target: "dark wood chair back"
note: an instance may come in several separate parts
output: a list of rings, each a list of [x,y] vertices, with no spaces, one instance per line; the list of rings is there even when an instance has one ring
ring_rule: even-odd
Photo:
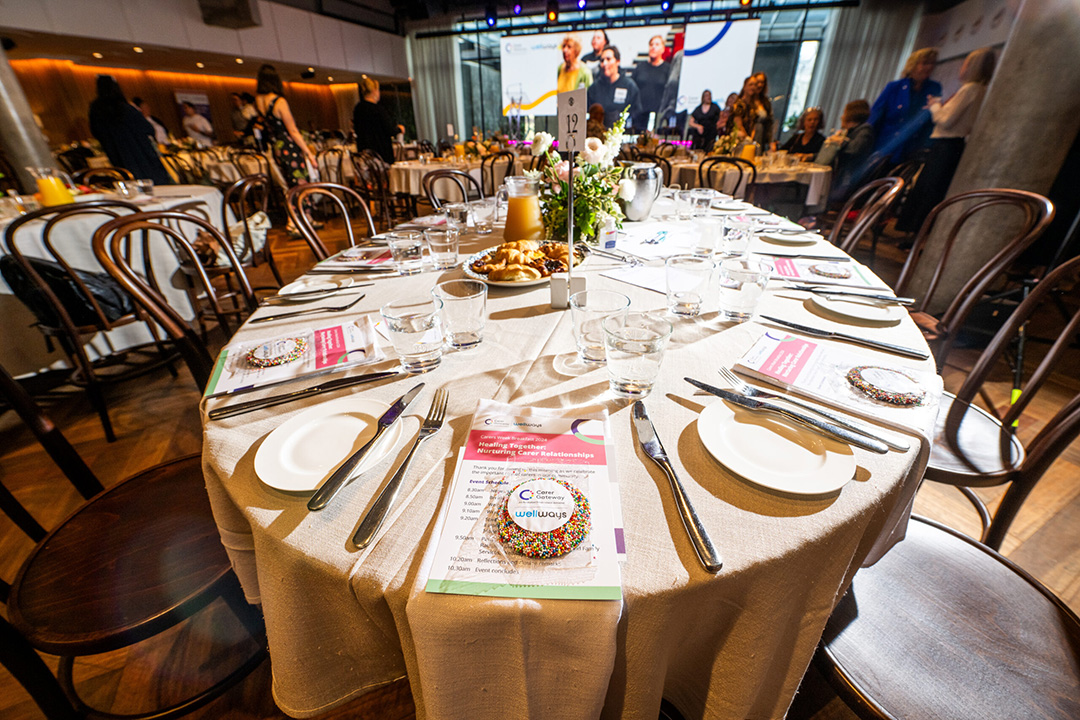
[[[225,189],[223,195],[221,227],[230,227],[230,213],[237,222],[243,221],[243,246],[237,254],[244,266],[257,267],[260,261],[269,265],[278,287],[284,286],[284,282],[274,260],[269,239],[266,238],[261,248],[257,249],[250,224],[245,221],[258,212],[267,213],[272,185],[271,179],[265,175],[259,174],[242,178]]]
[[[418,141],[418,146],[420,153],[429,153],[433,155],[436,153],[436,148],[432,141],[425,139]]]
[[[317,202],[335,207],[344,221],[344,227],[349,245],[354,248],[357,244],[350,207],[360,207],[365,225],[366,237],[377,235],[375,225],[368,204],[363,197],[350,187],[333,183],[309,183],[291,188],[286,197],[286,209],[293,223],[300,231],[318,261],[326,260],[331,254],[303,209],[306,204]]]
[[[677,149],[674,144],[664,141],[657,148],[655,154],[663,158],[670,158],[675,154]]]
[[[162,161],[166,167],[176,179],[179,184],[199,184],[201,177],[189,160],[179,154],[171,153],[163,153],[161,156]]]
[[[509,151],[501,151],[485,156],[481,162],[481,182],[482,190],[488,197],[495,194],[500,183],[496,180],[500,177],[496,171],[497,165],[505,165],[501,177],[513,176],[517,157]]]
[[[413,199],[392,192],[390,188],[389,167],[376,153],[366,149],[351,156],[354,170],[353,185],[359,194],[366,202],[368,206],[376,206],[384,228],[389,228],[401,221],[409,219],[415,215]]]
[[[156,211],[120,217],[99,227],[93,237],[93,251],[105,270],[121,284],[140,306],[174,341],[201,389],[207,384],[212,366],[204,344],[195,334],[190,326],[146,278],[132,267],[122,250],[132,234],[139,232],[152,242],[167,242],[187,271],[187,275],[199,284],[212,315],[228,336],[234,331],[230,318],[242,318],[257,310],[258,303],[251,285],[230,242],[225,239],[213,224],[193,214],[171,211]],[[225,253],[237,288],[224,293],[216,287],[200,261],[198,254],[188,238],[197,232],[212,238]],[[193,348],[193,342],[202,349]]]
[[[828,237],[828,241],[851,255],[859,243],[881,220],[903,190],[904,181],[896,176],[871,181],[852,194],[841,210]]]
[[[939,319],[934,350],[940,368],[965,322],[992,285],[1046,230],[1054,216],[1054,205],[1042,195],[1020,190],[996,188],[971,191],[953,196],[940,203],[930,212],[919,231],[895,287],[897,295],[907,294],[909,284],[924,253],[930,236],[943,217],[953,216],[950,226],[941,241],[934,242],[940,251],[934,272],[916,310],[925,314],[933,303],[935,293],[945,272],[957,239],[967,223],[975,216],[988,210],[1006,208],[1014,209],[1020,213],[1021,223],[992,258],[965,283]]]
[[[640,153],[637,158],[637,162],[648,163],[652,163],[658,166],[661,170],[663,178],[663,185],[667,186],[671,184],[672,180],[672,169],[671,164],[665,156],[661,156],[657,154],[644,153]]]
[[[529,156],[529,159],[522,164],[527,165],[527,169],[534,171],[541,171],[547,166],[548,162],[546,153],[538,156]]]
[[[131,181],[135,179],[133,174],[124,168],[112,167],[103,167],[99,168],[90,168],[76,172],[72,177],[75,182],[86,185],[110,189],[114,188],[117,181]]]
[[[443,180],[452,182],[456,185],[461,195],[461,202],[468,202],[470,198],[470,191],[474,191],[480,199],[485,197],[479,182],[467,172],[453,169],[438,169],[423,175],[422,185],[426,196],[433,208],[440,209],[443,201],[435,192],[436,184]]]
[[[333,183],[344,184],[345,180],[344,170],[349,154],[345,148],[338,146],[325,149],[316,155],[316,164],[320,174],[320,181]]]
[[[753,163],[742,158],[731,156],[708,156],[699,163],[698,170],[698,187],[705,187],[717,189],[723,191],[723,178],[728,168],[735,168],[738,172],[733,194],[737,194],[740,188],[745,188],[743,194],[744,199],[751,200],[756,182],[757,170]],[[743,183],[744,178],[746,182],[744,187]]]
[[[259,174],[271,176],[270,162],[266,155],[253,149],[242,148],[230,150],[229,159],[240,177]]]

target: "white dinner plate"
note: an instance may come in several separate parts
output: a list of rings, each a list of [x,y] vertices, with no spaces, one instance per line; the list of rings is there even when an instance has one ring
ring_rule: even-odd
[[[815,293],[810,296],[811,303],[828,313],[852,319],[883,324],[897,324],[907,313],[905,309],[895,304],[876,303],[871,300],[839,296],[829,297]]]
[[[756,235],[766,242],[774,244],[796,246],[803,246],[815,244],[821,238],[815,234],[807,233],[787,233],[763,232]]]
[[[496,250],[498,245],[473,254],[466,258],[462,268],[467,277],[483,282],[490,286],[507,287],[529,287],[549,283],[550,277],[542,277],[538,279],[516,282],[491,280],[485,275],[475,272],[471,266],[475,261]],[[584,252],[575,247],[575,253],[577,260],[575,267],[579,267],[584,261]]]
[[[352,286],[354,282],[353,278],[331,279],[325,279],[314,277],[305,277],[285,286],[278,291],[278,295],[286,299],[291,295],[297,293],[313,293],[318,290],[324,293],[305,295],[302,299],[306,301],[328,295],[336,290]]]
[[[356,396],[349,396],[321,403],[283,423],[265,438],[255,456],[254,464],[257,477],[268,486],[288,492],[308,492],[317,489],[343,461],[375,435],[378,418],[390,407],[385,403]],[[388,429],[353,473],[357,474],[375,465],[391,451],[401,434],[401,420]]]
[[[756,207],[748,203],[736,201],[729,201],[718,203],[713,202],[712,208],[723,212],[741,212],[759,210]]]
[[[856,462],[850,446],[794,425],[772,413],[756,412],[730,405],[726,401],[718,399],[703,410],[697,421],[698,434],[707,451],[719,462],[751,483],[787,494],[806,495],[823,495],[836,492],[855,476]]]

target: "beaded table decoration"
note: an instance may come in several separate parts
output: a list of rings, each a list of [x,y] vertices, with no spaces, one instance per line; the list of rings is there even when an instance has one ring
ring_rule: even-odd
[[[875,400],[897,406],[914,406],[920,404],[926,396],[926,391],[920,388],[917,381],[904,373],[894,369],[876,366],[857,366],[848,371],[845,378],[854,388]]]
[[[304,356],[308,344],[306,338],[299,337],[295,338],[289,338],[257,346],[246,352],[246,361],[255,368],[268,368],[283,365],[294,362]]]
[[[851,278],[852,272],[850,268],[834,263],[819,263],[809,267],[810,271],[817,275],[824,277],[838,279]]]
[[[589,502],[578,489],[569,483],[555,478],[545,477],[526,481],[515,486],[502,505],[498,520],[499,541],[512,551],[528,557],[548,559],[565,555],[578,546],[588,534],[591,524]],[[549,496],[563,494],[563,498],[556,497],[551,502],[536,504],[545,491]],[[526,525],[550,527],[556,523],[560,524],[545,531],[527,529]],[[564,499],[572,501],[572,513],[568,512],[570,503],[565,503],[565,509],[558,509]],[[551,486],[555,484],[562,487],[562,493]],[[562,514],[569,515],[565,519],[558,516]]]

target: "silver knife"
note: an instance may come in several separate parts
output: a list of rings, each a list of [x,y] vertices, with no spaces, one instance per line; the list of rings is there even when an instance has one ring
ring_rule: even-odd
[[[811,254],[787,254],[768,252],[754,252],[753,254],[776,258],[789,259],[807,259],[828,261],[840,263],[851,262],[853,258]]]
[[[399,418],[424,387],[424,383],[420,382],[395,401],[385,413],[379,418],[376,431],[373,437],[339,466],[313,495],[306,506],[312,511],[320,510],[326,506],[348,479],[354,470],[387,429]]]
[[[721,570],[723,562],[691,504],[675,472],[648,416],[644,405],[640,400],[634,402],[632,420],[640,444],[644,452],[663,469],[668,478],[682,521],[700,561],[708,572],[716,573]]]
[[[337,268],[317,266],[306,271],[308,275],[315,274],[329,274],[333,275],[352,274],[391,274],[395,275],[399,273],[396,268],[382,267],[345,267]]]
[[[909,305],[915,302],[915,298],[907,297],[900,297],[889,295],[858,292],[857,291],[833,290],[826,286],[808,286],[788,283],[788,288],[794,290],[832,296],[831,295],[862,298],[894,303],[901,305]]]
[[[402,375],[400,371],[395,370],[371,373],[332,380],[288,393],[284,393],[211,410],[208,414],[209,420],[217,420],[236,416],[259,409],[278,405],[340,389]]]
[[[864,338],[844,333],[807,326],[766,315],[760,315],[761,318],[812,336],[842,340],[872,348],[889,352],[904,356],[927,361],[930,357],[929,353],[912,348]]]
[[[290,293],[283,295],[279,294],[270,296],[263,299],[262,303],[267,304],[286,303],[294,301],[302,301],[313,297],[316,299],[338,293],[350,291],[363,287],[373,286],[375,283],[361,283],[344,287],[332,288],[327,288]]]
[[[853,431],[828,421],[809,416],[769,402],[752,398],[727,390],[716,387],[685,376],[684,380],[698,388],[745,408],[752,410],[773,412],[819,433],[833,437],[842,441],[879,454],[886,454],[890,448],[883,442],[865,435],[860,431]]]

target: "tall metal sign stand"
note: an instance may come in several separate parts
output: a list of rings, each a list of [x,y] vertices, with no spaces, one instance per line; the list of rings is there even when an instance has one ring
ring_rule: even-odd
[[[566,151],[570,170],[568,174],[567,233],[569,254],[568,261],[568,270],[564,278],[552,276],[552,307],[567,307],[569,297],[578,291],[584,289],[584,277],[575,278],[573,274],[574,252],[574,175],[575,161],[586,120],[587,97],[585,88],[558,94],[558,125],[560,150]]]

